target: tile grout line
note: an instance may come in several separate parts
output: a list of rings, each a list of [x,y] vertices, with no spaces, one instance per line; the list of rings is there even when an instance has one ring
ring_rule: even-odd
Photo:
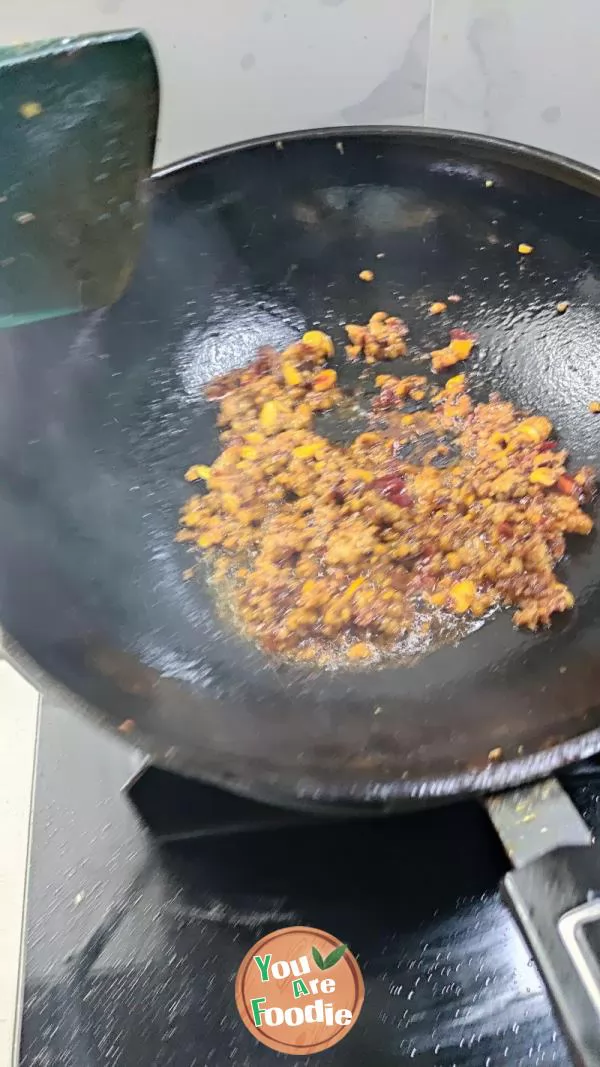
[[[41,695],[4,656],[0,645],[0,961],[0,1067],[18,1067],[23,1005],[25,938],[31,842],[36,774]]]
[[[425,87],[423,109],[423,127],[428,125],[429,98],[432,54],[433,47],[434,19],[436,0],[431,0],[430,6],[429,33],[427,53]]]

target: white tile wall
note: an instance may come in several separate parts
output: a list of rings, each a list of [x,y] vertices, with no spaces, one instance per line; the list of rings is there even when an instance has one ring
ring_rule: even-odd
[[[234,0],[210,6],[195,0],[92,0],[31,0],[26,4],[4,4],[0,13],[0,43],[138,26],[148,31],[157,51],[162,81],[162,102],[157,165],[237,139],[316,125],[389,122],[437,125],[472,130],[520,140],[600,164],[600,125],[594,119],[600,89],[597,43],[600,35],[600,6],[592,0],[572,0],[566,9],[543,0],[316,0]]]
[[[315,125],[383,122],[420,123],[473,130],[525,141],[600,164],[600,126],[594,119],[600,88],[597,42],[600,34],[600,6],[592,0],[572,0],[567,7],[540,0],[324,0],[232,0],[214,6],[194,0],[96,0],[31,0],[26,4],[3,4],[0,13],[0,43],[135,26],[147,30],[157,50],[163,91],[157,164],[237,139]]]
[[[491,134],[539,146],[600,166],[600,125],[597,121],[597,103],[600,96],[600,66],[598,62],[598,42],[600,38],[600,5],[592,0],[571,0],[565,5],[543,0],[434,0],[425,120],[428,124]]]

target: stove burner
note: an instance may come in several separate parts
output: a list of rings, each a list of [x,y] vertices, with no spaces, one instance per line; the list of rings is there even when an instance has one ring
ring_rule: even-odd
[[[332,1066],[432,1067],[569,1067],[570,1060],[541,982],[512,919],[499,900],[497,885],[506,868],[505,856],[483,810],[473,802],[386,818],[337,819],[279,810],[146,766],[128,785],[127,794],[147,827],[138,832],[138,868],[66,961],[59,953],[44,971],[27,969],[21,1067],[211,1067],[272,1067],[273,1053],[255,1041],[236,1015],[233,980],[242,957],[263,933],[291,924],[325,928],[349,943],[360,964],[366,983],[365,1007],[351,1035],[327,1054]],[[562,780],[592,825],[600,826],[600,768],[592,762],[570,772]],[[30,917],[30,940],[44,934],[44,916]],[[91,842],[81,844],[82,872]],[[305,1067],[306,1061],[289,1057],[289,1067]],[[43,886],[46,908],[53,906]]]

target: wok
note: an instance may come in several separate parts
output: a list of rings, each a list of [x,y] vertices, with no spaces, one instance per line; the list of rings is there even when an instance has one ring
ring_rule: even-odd
[[[409,666],[329,672],[271,662],[227,624],[205,584],[181,581],[189,559],[175,539],[179,509],[189,492],[182,474],[191,462],[210,463],[218,453],[214,409],[203,398],[203,383],[250,360],[261,344],[284,345],[315,324],[331,333],[341,349],[344,321],[362,322],[380,308],[408,321],[412,351],[429,351],[447,336],[448,325],[466,326],[481,338],[468,369],[473,393],[484,399],[494,389],[521,407],[549,415],[575,463],[600,466],[600,418],[588,414],[588,402],[600,397],[600,175],[588,168],[533,149],[480,137],[413,129],[343,129],[257,141],[208,154],[157,173],[151,184],[151,214],[137,271],[124,297],[109,309],[6,331],[0,337],[0,617],[14,653],[110,727],[121,730],[161,765],[282,804],[380,808],[513,787],[600,750],[600,544],[596,536],[570,540],[566,573],[577,600],[575,609],[541,634],[518,632],[503,612],[454,647],[442,647]],[[429,303],[453,292],[462,297],[441,322],[424,314]],[[597,1055],[598,1037],[588,1006],[577,1022]],[[376,271],[371,286],[356,279],[364,266]],[[552,990],[565,985],[564,961],[560,961]],[[535,246],[531,257],[517,255],[519,241]],[[555,312],[561,300],[570,301],[566,315]],[[502,749],[502,760],[489,762],[493,749]],[[579,881],[570,870],[561,883]]]
[[[190,493],[182,475],[191,462],[210,462],[218,455],[214,407],[203,399],[203,382],[251,359],[261,344],[283,345],[316,323],[331,332],[341,348],[344,321],[364,321],[377,308],[400,313],[410,326],[411,350],[425,351],[446,338],[448,325],[466,325],[481,337],[468,369],[475,396],[488,397],[490,390],[551,417],[574,462],[600,466],[600,418],[588,414],[588,401],[600,398],[600,180],[594,172],[539,152],[481,138],[416,130],[341,130],[238,145],[159,172],[152,182],[151,216],[137,272],[125,296],[112,308],[1,333],[0,452],[0,621],[10,636],[47,673],[112,728],[127,722],[131,738],[161,764],[250,793],[295,801],[389,804],[404,799],[448,796],[518,784],[600,749],[600,544],[595,536],[570,539],[567,571],[577,608],[541,633],[518,632],[505,612],[454,647],[443,647],[409,667],[328,672],[272,663],[222,620],[211,592],[199,582],[181,581],[190,556],[175,541],[179,507]],[[463,299],[440,320],[426,316],[428,303],[457,291]],[[371,286],[356,279],[365,264],[377,273]],[[529,258],[516,254],[520,240],[536,246]],[[504,761],[489,765],[488,752],[501,747]],[[565,298],[571,306],[561,317],[554,305]]]

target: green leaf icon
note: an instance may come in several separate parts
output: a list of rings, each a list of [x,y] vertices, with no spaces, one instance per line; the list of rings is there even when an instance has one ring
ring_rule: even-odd
[[[340,944],[328,954],[323,963],[322,969],[328,969],[334,966],[343,956],[348,946],[345,944]]]
[[[314,945],[311,950],[313,958],[319,969],[324,970],[326,965],[321,954],[317,948]]]

